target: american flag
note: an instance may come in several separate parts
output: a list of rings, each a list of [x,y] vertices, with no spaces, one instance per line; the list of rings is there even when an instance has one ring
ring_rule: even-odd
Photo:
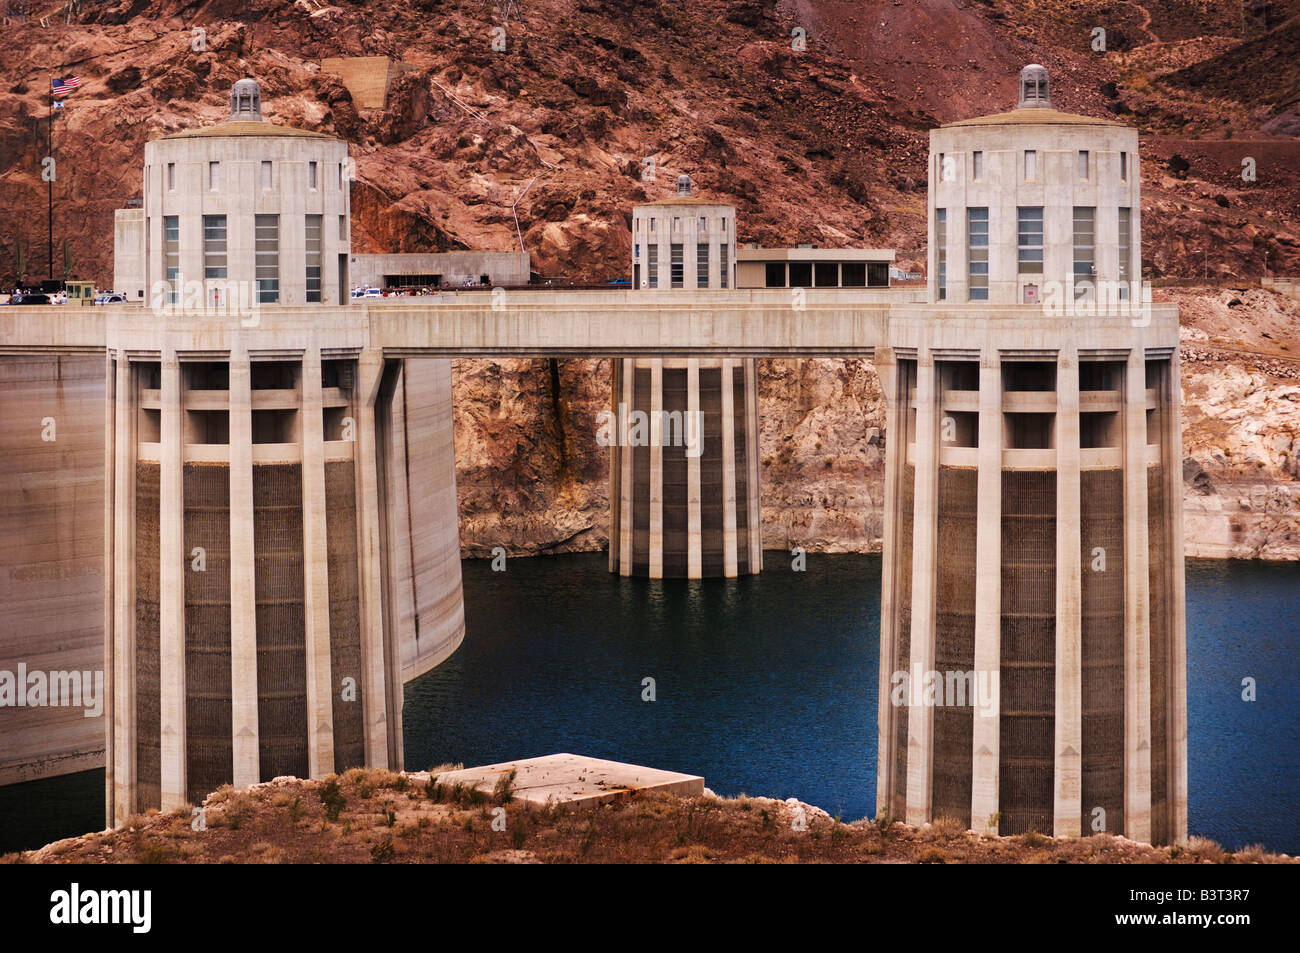
[[[81,85],[79,78],[75,76],[68,76],[70,77],[52,79],[52,91],[54,96],[63,95],[77,88]]]

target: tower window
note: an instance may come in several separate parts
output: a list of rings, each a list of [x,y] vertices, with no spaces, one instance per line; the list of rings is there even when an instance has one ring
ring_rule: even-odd
[[[704,217],[700,217],[698,223],[698,230],[702,233],[707,232],[707,219]]]
[[[276,303],[279,299],[279,244],[278,215],[255,215],[255,271],[258,299],[259,303]]]
[[[268,190],[272,188],[272,161],[261,161],[261,189]]]
[[[1078,179],[1085,180],[1089,178],[1089,152],[1086,150],[1079,150],[1077,163],[1078,167]]]
[[[1075,207],[1073,211],[1073,268],[1076,300],[1091,296],[1094,287],[1093,280],[1095,276],[1094,241],[1095,207]]]
[[[163,220],[164,228],[164,241],[163,250],[165,278],[169,283],[168,302],[173,304],[177,302],[178,289],[177,282],[179,271],[179,221],[177,216],[164,216]]]
[[[318,163],[312,160],[308,165],[308,184],[310,189],[316,190],[317,188]]]
[[[936,209],[936,245],[938,300],[945,300],[946,296],[946,209]]]
[[[1043,272],[1043,207],[1021,207],[1017,209],[1018,227],[1018,273],[1040,274]]]
[[[724,289],[729,288],[728,280],[730,265],[728,244],[724,241],[719,246],[720,272],[720,287]]]
[[[203,216],[204,240],[204,279],[227,278],[227,220],[225,215]]]
[[[983,151],[974,151],[972,154],[972,168],[973,180],[979,181],[983,178]]]
[[[674,243],[670,246],[671,260],[670,258],[671,270],[670,279],[672,288],[680,288],[684,287],[683,245],[679,243]]]
[[[1024,177],[1026,181],[1034,181],[1037,176],[1037,154],[1036,150],[1025,150],[1024,155]]]
[[[696,288],[705,288],[709,287],[709,245],[705,242],[701,242],[697,244],[697,265]]]
[[[1118,208],[1118,242],[1119,278],[1120,282],[1128,282],[1131,278],[1130,260],[1131,256],[1131,208]],[[1119,289],[1119,300],[1127,300],[1128,294],[1128,288],[1122,284]]]
[[[647,248],[648,259],[647,262],[647,271],[648,287],[652,289],[658,289],[658,246],[655,244],[650,244]],[[651,223],[653,227],[653,219]]]
[[[168,191],[175,191],[175,163],[167,163],[167,187]]]
[[[988,247],[989,225],[988,208],[968,208],[968,225],[969,301],[987,301],[989,294],[988,280],[989,270]]]
[[[305,216],[305,301],[317,303],[322,302],[322,224],[323,216],[318,214]]]
[[[1128,153],[1123,151],[1120,154],[1120,177],[1122,181],[1128,181]]]
[[[209,181],[209,190],[216,191],[220,189],[220,163],[216,161],[211,161],[208,163]]]

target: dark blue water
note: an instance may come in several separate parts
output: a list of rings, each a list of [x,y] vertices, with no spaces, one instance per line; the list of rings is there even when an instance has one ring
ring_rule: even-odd
[[[766,555],[764,575],[736,580],[662,582],[619,578],[607,572],[607,556],[596,554],[510,560],[506,573],[493,573],[487,561],[464,562],[467,627],[465,644],[449,661],[407,687],[404,721],[407,765],[421,768],[442,762],[489,763],[566,751],[698,774],[718,793],[797,797],[851,819],[874,813],[880,559],[866,556],[808,557],[807,572],[794,573],[775,551]],[[643,678],[654,678],[655,702],[642,702]]]
[[[1291,854],[1300,854],[1300,567],[1296,565],[1188,560],[1186,574],[1188,675],[1189,830],[1234,848],[1254,843]],[[1256,701],[1243,701],[1243,678],[1256,680]]]
[[[482,764],[565,751],[701,774],[715,792],[800,798],[850,820],[875,814],[880,557],[810,555],[807,573],[790,572],[788,557],[770,551],[762,576],[733,581],[659,582],[611,577],[603,554],[511,560],[506,573],[493,573],[484,560],[463,563],[468,635],[450,661],[407,687],[404,726],[408,769],[448,762]],[[1258,842],[1275,851],[1300,852],[1300,632],[1300,566],[1188,560],[1189,830],[1233,849]],[[1257,679],[1258,701],[1241,701],[1241,678]],[[642,678],[655,677],[656,702],[642,702]]]
[[[506,573],[492,573],[486,560],[463,563],[468,634],[461,649],[442,666],[407,687],[404,720],[407,767],[414,770],[445,762],[482,764],[566,751],[699,774],[718,793],[794,796],[851,819],[874,815],[880,559],[872,556],[809,556],[807,573],[790,572],[788,557],[770,551],[763,575],[742,580],[668,583],[613,577],[602,554],[510,560]],[[1300,572],[1300,565],[1187,561],[1190,830],[1233,849],[1258,842],[1273,850],[1300,853]],[[0,852],[30,847],[103,826],[103,771],[0,788]],[[1243,702],[1241,679],[1256,678],[1257,701]],[[655,702],[641,701],[646,677],[655,678]]]

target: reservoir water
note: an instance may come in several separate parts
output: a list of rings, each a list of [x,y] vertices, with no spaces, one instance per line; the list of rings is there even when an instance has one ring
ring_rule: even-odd
[[[851,820],[874,814],[880,570],[879,556],[809,555],[806,572],[792,572],[788,555],[768,551],[763,574],[745,579],[659,582],[611,576],[603,553],[509,560],[505,572],[492,572],[488,560],[463,563],[467,628],[465,643],[447,663],[407,686],[404,713],[406,766],[413,771],[446,762],[483,764],[565,751],[698,774],[720,795],[794,796]],[[1274,851],[1300,853],[1300,573],[1300,566],[1187,560],[1190,831],[1234,849],[1257,842]],[[0,788],[0,852],[102,827],[103,771]],[[1255,701],[1242,700],[1245,678],[1255,679]]]

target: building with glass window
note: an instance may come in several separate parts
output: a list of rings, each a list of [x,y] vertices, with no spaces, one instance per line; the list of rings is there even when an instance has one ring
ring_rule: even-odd
[[[615,359],[611,402],[617,423],[611,434],[609,571],[627,576],[693,579],[757,574],[762,564],[760,513],[756,361],[752,358],[661,358]],[[697,302],[710,290],[734,289],[736,261],[735,207],[692,196],[690,177],[682,175],[673,197],[636,206],[633,211],[633,288],[640,294],[677,291]]]
[[[931,300],[953,302],[1038,303],[1050,293],[1085,300],[1098,295],[1125,301],[1139,275],[1140,191],[1137,130],[1112,121],[1059,112],[1051,107],[1048,76],[1042,66],[1030,65],[1022,73],[1018,108],[1010,112],[958,121],[931,131],[929,226],[932,237],[928,270]]]
[[[228,122],[178,131],[146,143],[142,209],[122,210],[116,223],[117,261],[142,270],[142,279],[124,270],[115,271],[115,284],[149,303],[182,303],[180,295],[199,298],[209,310],[236,309],[252,304],[348,303],[349,183],[347,144],[324,134],[269,123],[262,118],[260,87],[248,78],[232,86]]]
[[[1185,840],[1187,832],[1187,726],[1177,321],[1157,320],[1132,284],[1140,275],[1140,196],[1135,129],[1051,109],[1047,72],[1034,64],[1021,73],[1018,109],[951,124],[931,132],[929,306],[912,320],[899,309],[876,361],[888,402],[877,810],[918,825],[946,816],[980,832],[1016,834],[1032,830],[1066,837],[1105,832],[1159,844]]]
[[[768,248],[753,245],[737,248],[736,284],[738,288],[890,288],[890,268],[896,257],[893,249],[822,249],[809,246],[790,248]]]

